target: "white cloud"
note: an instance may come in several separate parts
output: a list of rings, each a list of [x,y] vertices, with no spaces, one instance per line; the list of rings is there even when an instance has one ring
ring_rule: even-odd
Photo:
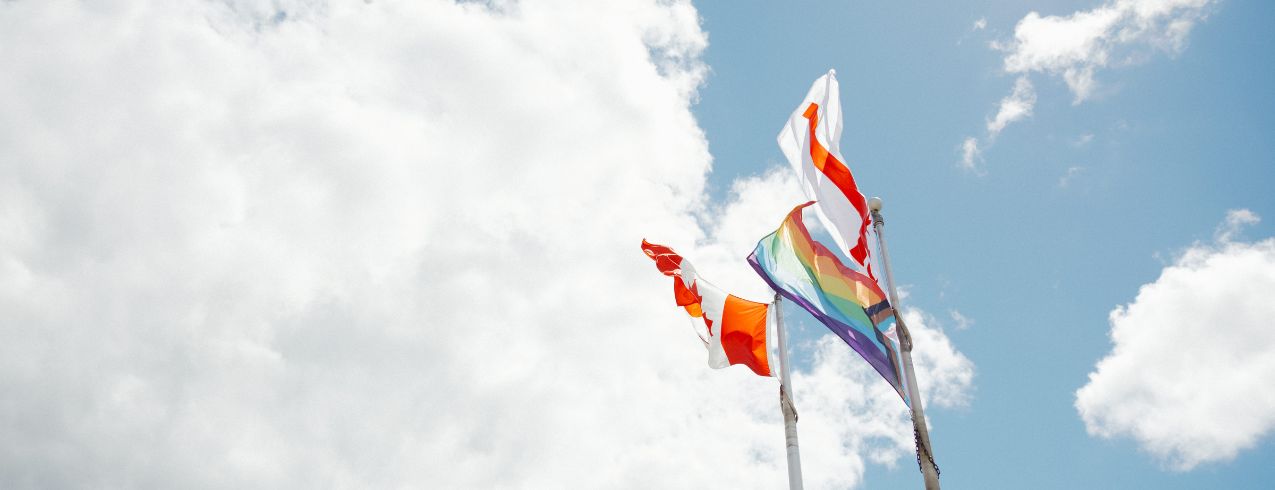
[[[1081,166],[1072,166],[1067,168],[1063,176],[1061,176],[1057,184],[1059,188],[1068,188],[1073,180],[1083,172],[1085,168]]]
[[[704,218],[712,239],[684,249],[694,255],[697,269],[716,284],[733,284],[732,294],[760,301],[767,301],[772,291],[744,260],[755,248],[759,239],[775,231],[792,208],[806,201],[793,171],[787,165],[772,167],[765,175],[741,178],[733,183],[728,202],[709,210]]]
[[[1031,116],[1037,97],[1033,86],[1027,76],[1021,76],[1015,82],[1015,86],[1011,93],[1002,100],[995,116],[987,121],[986,126],[987,132],[986,145],[980,146],[979,140],[974,137],[966,137],[961,146],[962,157],[960,165],[964,170],[980,173],[979,164],[982,160],[982,153],[986,146],[990,146],[1003,129],[1009,124]]]
[[[1004,69],[1010,73],[1022,74],[1040,72],[1063,77],[1078,103],[1091,96],[1095,87],[1094,74],[1099,69],[1140,61],[1156,50],[1175,54],[1185,46],[1187,36],[1194,25],[1205,17],[1212,0],[1112,0],[1091,10],[1075,12],[1066,16],[1043,16],[1036,12],[1029,12],[1015,27],[1014,40],[1004,43],[994,43],[994,47],[1005,52]]]
[[[1110,315],[1113,350],[1095,366],[1087,384],[1076,392],[1076,407],[1090,435],[1108,438],[1127,436],[1135,439],[1142,448],[1175,470],[1185,471],[1205,463],[1230,460],[1240,451],[1254,446],[1275,427],[1275,398],[1269,395],[1270,380],[1275,378],[1275,301],[1275,237],[1250,243],[1231,241],[1238,225],[1256,222],[1256,216],[1248,210],[1231,211],[1216,244],[1194,244],[1155,281],[1141,287],[1133,303],[1115,308]]]
[[[971,31],[976,31],[985,29],[987,26],[987,21],[985,17],[981,17],[973,23],[971,27]]]
[[[953,347],[951,342],[932,316],[919,309],[904,307],[904,319],[912,335],[915,347],[914,356],[919,387],[926,407],[962,407],[967,406],[972,396],[975,368],[972,362]]]
[[[1093,133],[1087,133],[1089,132],[1081,134],[1073,143],[1073,146],[1080,147],[1086,146],[1092,142],[1095,136]]]
[[[1244,227],[1256,224],[1260,221],[1260,217],[1255,213],[1247,209],[1234,209],[1228,211],[1223,223],[1220,224],[1215,231],[1215,240],[1222,243],[1228,243],[1233,241],[1237,237]]]
[[[1033,72],[1062,77],[1074,96],[1073,103],[1078,104],[1092,96],[1097,86],[1094,76],[1098,70],[1141,62],[1157,52],[1166,52],[1173,56],[1183,49],[1191,29],[1206,16],[1214,0],[1109,0],[1103,4],[1090,10],[1074,12],[1066,16],[1043,16],[1036,12],[1030,12],[1016,24],[1012,41],[992,41],[991,47],[1005,53],[1003,66],[1006,73],[1018,75],[1011,94],[1002,99],[996,115],[987,122],[987,147],[1007,125],[1030,116],[1037,98],[1029,77]],[[977,140],[966,138],[962,167],[973,168],[971,157],[977,153]]]
[[[962,142],[961,149],[962,158],[960,164],[961,168],[970,171],[976,171],[978,167],[978,163],[982,160],[977,138],[972,137],[968,137]]]
[[[740,182],[736,201],[718,211],[702,198],[711,156],[689,109],[705,70],[699,58],[707,42],[694,9],[687,3],[639,0],[582,4],[547,0],[514,3],[128,2],[92,7],[78,3],[10,2],[0,4],[0,144],[0,350],[0,487],[357,488],[407,486],[458,488],[581,486],[585,487],[778,486],[786,479],[775,383],[738,368],[716,371],[704,367],[704,351],[671,301],[667,282],[637,249],[643,236],[704,251],[702,271],[725,288],[754,288],[738,250],[779,223],[794,188],[777,174]],[[861,480],[863,472],[839,473],[869,449],[818,435],[847,433],[860,405],[827,406],[798,390],[811,488]],[[938,407],[967,395],[969,363],[941,335],[918,326],[918,348],[923,380]],[[798,377],[814,387],[827,362]],[[843,459],[816,463],[823,452]]]
[[[953,309],[949,310],[949,315],[955,324],[954,327],[957,330],[966,330],[975,323],[974,320],[966,316],[958,310]]]
[[[990,138],[994,139],[1008,124],[1030,116],[1036,101],[1036,95],[1030,80],[1025,76],[1020,76],[1016,81],[1011,94],[1002,99],[999,109],[995,117],[987,122],[987,130]]]

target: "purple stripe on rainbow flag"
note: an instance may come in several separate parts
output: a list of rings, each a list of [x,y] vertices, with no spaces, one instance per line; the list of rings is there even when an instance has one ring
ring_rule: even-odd
[[[780,294],[799,305],[841,338],[873,367],[899,394],[906,404],[910,404],[899,364],[898,348],[895,341],[877,327],[893,319],[893,310],[874,280],[845,266],[833,252],[812,238],[802,220],[802,211],[814,201],[795,207],[775,232],[760,240],[748,259],[749,263],[766,282]]]

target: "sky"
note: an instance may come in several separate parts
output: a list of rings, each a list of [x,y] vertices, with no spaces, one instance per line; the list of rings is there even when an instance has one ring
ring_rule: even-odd
[[[1072,2],[952,2],[931,6],[834,2],[538,1],[120,1],[88,3],[1,1],[0,5],[0,292],[0,486],[7,488],[777,488],[787,481],[777,383],[739,366],[714,371],[664,278],[638,248],[643,238],[673,246],[715,285],[760,302],[773,295],[745,263],[746,254],[804,197],[774,138],[816,77],[837,70],[845,119],[840,148],[864,193],[882,197],[894,274],[900,284],[937,461],[945,488],[1267,488],[1275,455],[1275,234],[1275,57],[1275,4],[1237,0],[1096,0]],[[801,310],[786,308],[804,475],[807,488],[919,488],[906,408],[867,364]]]

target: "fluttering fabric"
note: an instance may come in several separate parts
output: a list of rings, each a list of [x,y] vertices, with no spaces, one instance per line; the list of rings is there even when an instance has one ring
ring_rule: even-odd
[[[829,231],[839,248],[854,261],[853,267],[871,277],[875,277],[871,269],[870,251],[867,237],[870,220],[866,199],[859,189],[838,147],[842,129],[842,113],[839,98],[839,86],[834,71],[830,71],[814,82],[806,96],[792,114],[777,136],[777,141],[784,155],[796,172],[807,199],[818,202],[816,209],[819,219]]]
[[[689,262],[668,247],[643,241],[641,247],[647,256],[654,260],[658,269],[667,276],[673,277],[674,298],[678,306],[682,306],[690,316],[703,319],[706,334],[700,334],[709,352],[708,363],[710,367],[718,369],[741,363],[760,376],[772,376],[767,331],[771,323],[769,305],[746,300],[726,293],[699,277]]]
[[[751,266],[775,291],[802,307],[842,339],[861,356],[896,390],[905,403],[910,405],[900,363],[895,314],[884,293],[873,279],[846,266],[834,252],[812,238],[802,218],[802,213],[813,201],[795,207],[776,231],[760,240],[748,259]]]

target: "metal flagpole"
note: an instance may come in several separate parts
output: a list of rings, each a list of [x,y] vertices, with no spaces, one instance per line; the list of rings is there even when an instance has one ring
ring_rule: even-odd
[[[782,320],[782,300],[780,295],[776,294],[772,307],[775,313],[778,341],[781,385],[780,390],[780,407],[784,417],[789,484],[791,490],[799,490],[803,489],[798,441],[796,426],[797,414],[792,400],[789,364],[786,343],[785,327]]]
[[[890,302],[895,311],[896,323],[902,351],[901,355],[904,372],[906,379],[918,449],[918,457],[927,490],[936,490],[940,488],[937,468],[934,462],[922,402],[917,384],[911,356],[913,346],[910,334],[899,311],[900,306],[890,264],[888,251],[882,230],[884,221],[880,212],[883,204],[880,198],[874,197],[869,200],[874,229],[876,233],[881,254],[881,260],[889,287]]]

